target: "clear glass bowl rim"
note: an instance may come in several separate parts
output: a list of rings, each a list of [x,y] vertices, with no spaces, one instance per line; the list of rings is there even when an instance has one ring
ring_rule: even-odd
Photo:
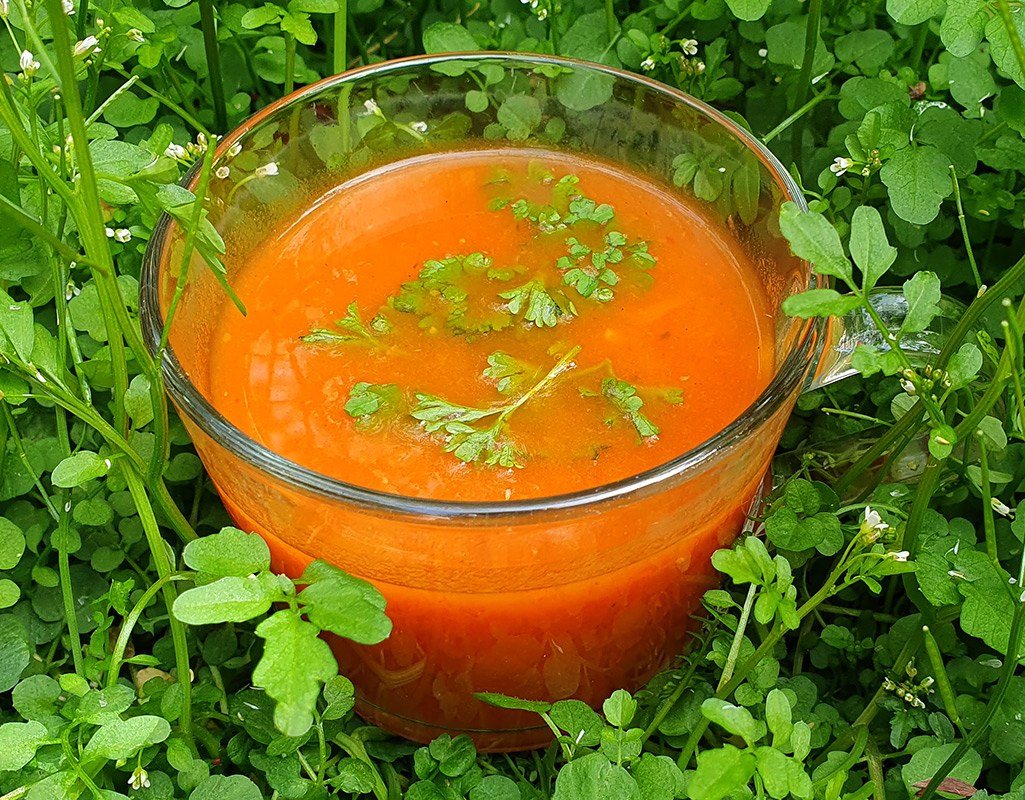
[[[161,365],[167,391],[175,402],[203,432],[234,455],[277,480],[319,496],[379,512],[445,520],[501,519],[510,522],[540,513],[593,507],[617,500],[622,501],[702,468],[728,448],[738,446],[778,411],[802,381],[810,361],[821,349],[825,324],[821,321],[807,320],[791,350],[764,391],[737,418],[702,443],[662,464],[621,480],[577,492],[519,500],[477,502],[425,499],[385,493],[330,477],[296,463],[258,443],[222,416],[191,382],[168,344]],[[283,107],[302,102],[329,89],[380,75],[452,61],[509,61],[524,65],[553,65],[594,71],[659,93],[693,109],[725,128],[759,158],[789,199],[803,211],[809,210],[797,183],[766,146],[724,114],[697,99],[667,85],[636,74],[603,65],[558,56],[484,51],[416,56],[365,66],[318,81],[268,105],[219,140],[215,161],[240,138]],[[140,286],[140,322],[147,349],[155,358],[164,324],[159,295],[159,275],[163,253],[175,224],[166,212],[158,220],[143,258]],[[201,164],[197,162],[182,179],[182,185],[193,190]],[[818,281],[809,266],[809,278]]]

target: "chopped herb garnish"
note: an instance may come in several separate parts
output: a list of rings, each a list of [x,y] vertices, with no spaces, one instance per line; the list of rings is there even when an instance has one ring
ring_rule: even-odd
[[[502,298],[508,300],[506,307],[514,315],[522,315],[525,320],[541,327],[554,327],[561,318],[575,316],[577,312],[571,300],[560,289],[547,287],[542,280],[536,279],[512,290],[498,294]]]
[[[343,318],[335,321],[336,329],[318,328],[311,328],[309,333],[300,337],[301,341],[312,344],[361,341],[377,342],[381,335],[388,333],[392,328],[390,321],[380,314],[376,316],[368,323],[364,323],[359,313],[356,302],[351,302],[347,309],[347,315]]]
[[[520,388],[537,370],[535,366],[501,351],[497,351],[488,356],[487,360],[489,365],[482,373],[485,378],[495,381],[497,390],[502,394],[508,394]]]
[[[410,412],[414,418],[423,422],[427,433],[443,433],[445,437],[445,450],[465,462],[483,460],[488,466],[522,467],[526,456],[505,434],[504,428],[511,414],[550,385],[562,374],[575,367],[573,359],[580,351],[579,345],[566,353],[544,377],[513,401],[505,405],[486,408],[475,408],[461,405],[430,394],[416,392],[417,405]],[[476,427],[472,424],[495,417],[494,422],[486,427]]]
[[[347,413],[358,420],[364,420],[368,417],[383,411],[393,412],[399,410],[403,404],[402,392],[396,384],[373,384],[361,382],[354,385],[350,391],[349,398],[344,407]]]
[[[567,237],[566,242],[570,255],[558,258],[556,266],[564,272],[563,283],[574,287],[581,296],[607,302],[613,299],[614,293],[610,287],[618,285],[621,276],[609,265],[616,265],[629,258],[636,266],[646,270],[655,264],[655,259],[647,251],[647,242],[641,242],[629,245],[627,237],[618,231],[608,231],[603,238],[604,249],[594,250],[575,237]]]
[[[634,426],[637,432],[642,439],[658,436],[661,430],[640,411],[645,401],[638,395],[636,387],[613,376],[602,379],[600,394],[585,388],[579,388],[581,395],[589,397],[601,396],[605,398],[621,416],[629,420]],[[609,417],[607,421],[611,424],[615,421],[615,417]]]

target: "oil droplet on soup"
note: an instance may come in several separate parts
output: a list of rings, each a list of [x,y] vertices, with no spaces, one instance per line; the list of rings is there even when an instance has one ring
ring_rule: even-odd
[[[337,187],[259,243],[232,282],[248,310],[246,318],[227,305],[209,359],[213,403],[228,420],[273,451],[321,473],[375,490],[424,498],[485,501],[550,496],[600,486],[653,468],[700,444],[739,416],[766,386],[773,372],[772,320],[751,266],[738,244],[697,207],[635,174],[555,151],[504,149],[435,154],[395,163]]]

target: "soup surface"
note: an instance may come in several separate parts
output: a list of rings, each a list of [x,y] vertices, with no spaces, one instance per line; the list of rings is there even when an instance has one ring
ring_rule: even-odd
[[[231,422],[271,450],[324,474],[377,490],[426,498],[484,501],[548,496],[595,487],[657,466],[702,442],[738,416],[768,383],[773,366],[772,321],[744,255],[723,231],[696,208],[638,176],[607,165],[552,151],[501,148],[428,155],[389,165],[336,188],[261,242],[232,281],[249,313],[244,317],[227,303],[210,354],[212,401]]]

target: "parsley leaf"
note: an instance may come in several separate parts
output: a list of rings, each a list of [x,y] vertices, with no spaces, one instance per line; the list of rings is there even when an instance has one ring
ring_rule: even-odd
[[[311,328],[309,333],[299,338],[302,342],[310,344],[362,341],[376,343],[381,336],[391,331],[392,325],[388,319],[380,314],[376,316],[368,323],[364,323],[360,315],[356,302],[351,302],[347,309],[347,315],[343,318],[335,321],[336,330],[321,328]]]
[[[539,327],[554,327],[561,318],[575,316],[577,312],[571,300],[560,290],[547,287],[541,279],[535,279],[517,288],[499,294],[500,297],[509,301],[505,307],[514,315],[522,315],[525,321],[533,323]]]
[[[578,345],[565,354],[547,374],[515,400],[505,405],[486,408],[475,408],[461,405],[437,396],[419,392],[415,394],[417,404],[410,412],[413,417],[422,422],[427,433],[442,433],[445,437],[445,450],[465,462],[483,460],[486,465],[513,468],[521,468],[527,455],[505,435],[504,428],[511,414],[553,383],[558,377],[576,366],[573,360],[581,349]],[[486,427],[476,427],[472,424],[494,416],[496,421]]]
[[[353,386],[344,408],[349,415],[360,420],[375,414],[382,410],[396,410],[402,407],[402,397],[401,392],[396,384],[373,384],[361,382]]]
[[[495,381],[497,390],[502,394],[508,394],[520,388],[530,375],[536,372],[535,367],[502,351],[496,351],[487,357],[489,367],[484,370],[482,374],[485,378]]]
[[[641,412],[644,402],[638,394],[635,386],[611,376],[602,379],[600,394],[584,388],[579,389],[581,395],[590,397],[601,396],[605,398],[621,416],[629,420],[634,426],[639,436],[643,439],[659,436],[660,430],[646,415]],[[681,402],[683,398],[677,399],[678,395],[673,395],[671,399],[667,398],[668,402]]]

